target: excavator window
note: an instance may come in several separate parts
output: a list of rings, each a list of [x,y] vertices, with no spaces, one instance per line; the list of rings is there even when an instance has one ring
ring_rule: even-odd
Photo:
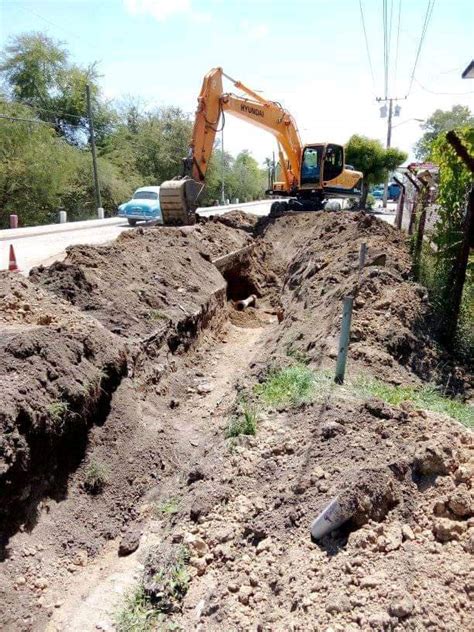
[[[301,170],[301,184],[318,184],[320,180],[322,153],[322,147],[305,147],[303,154],[303,158]]]
[[[324,181],[328,181],[338,177],[342,173],[344,166],[344,154],[342,146],[339,145],[329,144],[326,149],[324,161],[324,175],[323,177]]]

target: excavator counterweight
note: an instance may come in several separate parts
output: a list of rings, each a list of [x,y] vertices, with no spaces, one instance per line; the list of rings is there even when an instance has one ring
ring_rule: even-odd
[[[198,199],[204,187],[206,174],[219,124],[223,124],[223,113],[229,113],[271,133],[277,139],[282,182],[276,182],[270,194],[289,199],[272,204],[272,213],[277,214],[290,210],[321,210],[329,197],[358,197],[361,193],[360,187],[363,174],[344,165],[344,147],[331,143],[322,143],[302,145],[296,124],[290,113],[277,102],[267,100],[249,88],[225,74],[221,68],[215,68],[205,75],[199,97],[188,158],[184,159],[184,172],[182,176],[162,183],[160,187],[160,203],[164,225],[182,225],[194,223]],[[248,96],[243,97],[223,91],[223,76],[231,81],[237,89]]]

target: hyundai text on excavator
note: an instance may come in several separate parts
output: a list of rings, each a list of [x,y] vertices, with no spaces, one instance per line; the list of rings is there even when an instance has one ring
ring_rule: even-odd
[[[328,197],[360,197],[363,174],[344,164],[344,147],[334,143],[313,143],[302,145],[296,124],[291,114],[275,101],[269,101],[223,72],[222,68],[213,68],[204,78],[198,101],[189,153],[183,162],[184,166],[182,175],[160,184],[160,204],[164,225],[182,225],[194,223],[198,199],[203,189],[218,126],[224,124],[224,114],[228,113],[266,130],[275,136],[278,144],[280,168],[283,180],[275,183],[269,194],[289,200],[276,200],[272,205],[270,215],[279,215],[287,211],[314,211],[323,209]],[[242,97],[223,90],[223,76],[231,81],[236,88],[248,96]]]

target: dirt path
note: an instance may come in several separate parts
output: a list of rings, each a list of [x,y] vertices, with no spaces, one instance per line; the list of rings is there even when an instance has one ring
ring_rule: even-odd
[[[220,336],[208,341],[195,352],[192,372],[196,381],[196,388],[188,386],[176,390],[176,402],[180,402],[172,421],[176,436],[175,453],[181,465],[180,475],[171,477],[161,487],[161,499],[154,497],[153,502],[165,502],[180,495],[180,486],[187,471],[189,463],[198,463],[203,459],[214,434],[221,434],[228,421],[227,414],[235,399],[235,386],[247,371],[252,359],[261,353],[262,334],[267,330],[263,327],[241,328],[229,322]],[[50,632],[84,632],[100,629],[113,630],[113,617],[128,592],[132,590],[143,568],[144,557],[149,547],[158,543],[168,531],[168,521],[153,517],[144,524],[139,550],[127,557],[117,557],[118,540],[109,543],[101,554],[75,575],[64,601],[59,600],[46,630]],[[153,415],[142,415],[152,425]],[[190,384],[184,378],[181,385]],[[147,504],[142,509],[146,514]]]

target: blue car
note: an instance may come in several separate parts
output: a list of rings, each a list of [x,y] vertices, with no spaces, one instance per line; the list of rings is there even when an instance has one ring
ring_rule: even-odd
[[[129,224],[133,226],[139,221],[148,221],[153,220],[162,223],[162,217],[159,200],[159,186],[146,186],[136,190],[131,200],[123,204],[118,207],[118,216],[127,219]]]

